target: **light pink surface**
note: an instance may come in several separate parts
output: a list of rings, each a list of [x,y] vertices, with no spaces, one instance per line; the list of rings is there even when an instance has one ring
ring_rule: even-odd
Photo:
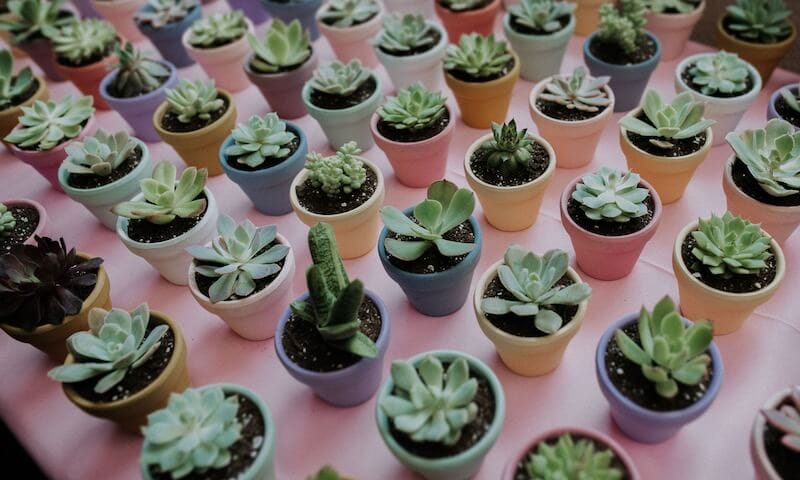
[[[726,376],[718,398],[707,413],[668,442],[656,446],[640,445],[626,439],[612,424],[593,372],[596,343],[608,324],[645,304],[652,306],[663,294],[678,295],[670,265],[671,245],[680,228],[697,217],[725,209],[720,175],[730,147],[715,147],[678,203],[665,206],[662,223],[630,277],[605,283],[582,276],[594,288],[584,325],[569,347],[561,366],[549,375],[534,379],[517,376],[504,369],[491,344],[481,333],[469,304],[450,317],[428,318],[414,312],[380,266],[376,252],[345,263],[352,278],[359,277],[385,300],[394,324],[388,359],[405,358],[422,351],[444,348],[464,350],[482,359],[496,372],[506,391],[508,415],[500,438],[487,457],[478,479],[496,480],[512,454],[535,435],[549,428],[570,425],[596,429],[612,436],[629,452],[645,480],[719,480],[753,478],[748,448],[750,426],[759,406],[776,391],[799,382],[800,306],[796,293],[800,280],[800,235],[794,235],[784,246],[789,267],[784,287],[735,334],[716,338],[725,360]],[[51,189],[44,178],[0,149],[0,198],[27,197],[41,202],[48,209],[52,231],[61,231],[69,244],[105,258],[115,307],[132,308],[143,301],[175,318],[183,326],[189,349],[189,371],[194,386],[223,381],[243,384],[264,397],[277,422],[277,470],[279,479],[300,480],[326,462],[362,480],[413,479],[381,442],[374,420],[375,399],[352,409],[331,408],[315,398],[309,389],[291,379],[279,364],[271,341],[251,342],[242,339],[196,304],[186,287],[170,285],[142,260],[130,254],[120,241],[81,206]],[[69,403],[58,384],[45,377],[52,365],[42,354],[3,335],[0,339],[0,414],[48,474],[60,480],[138,479],[137,461],[142,441],[83,413]],[[592,164],[578,170],[556,170],[537,224],[523,232],[505,233],[492,229],[478,213],[484,233],[484,251],[474,282],[514,242],[540,252],[553,248],[572,249],[559,220],[558,197],[568,180],[604,164],[623,169],[626,163],[618,145],[617,116],[605,130]],[[303,270],[309,265],[305,226],[293,215],[266,217],[255,211],[242,191],[223,175],[208,181],[223,211],[238,220],[248,217],[258,224],[276,223],[294,247],[298,263],[295,285],[297,293],[305,291]],[[388,181],[386,203],[403,208],[422,200],[425,191],[398,185],[382,152],[375,147],[364,155],[379,165]],[[450,103],[458,123],[449,158],[448,178],[466,186],[462,171],[463,155],[472,140],[487,132],[463,126],[451,97]],[[764,125],[767,97],[778,87],[798,80],[798,76],[777,70],[756,104],[745,115],[740,129]],[[526,101],[533,84],[520,80],[516,86],[509,117],[535,132]],[[236,95],[240,120],[269,111],[260,94],[253,86]],[[649,85],[668,98],[673,98],[673,61],[659,66]],[[310,150],[328,151],[327,142],[317,123],[307,116],[295,121],[308,133]],[[581,37],[572,38],[562,71],[571,71],[580,61]],[[180,159],[167,145],[150,144],[154,160],[167,159],[180,164]],[[109,130],[123,125],[115,112],[98,112],[98,123]],[[53,99],[75,89],[66,83],[52,85]],[[204,74],[197,65],[181,71],[182,76],[198,78]],[[332,56],[323,38],[316,44],[325,60]],[[210,8],[224,8],[224,2],[217,1]],[[693,44],[687,54],[702,50]]]

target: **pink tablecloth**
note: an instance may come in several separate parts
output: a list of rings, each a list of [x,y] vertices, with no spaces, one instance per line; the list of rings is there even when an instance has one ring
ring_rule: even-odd
[[[722,390],[707,414],[661,445],[641,445],[626,439],[612,424],[594,376],[594,348],[604,328],[620,316],[656,302],[663,294],[678,295],[670,264],[671,245],[680,228],[698,217],[725,210],[721,184],[722,166],[731,149],[719,145],[699,169],[682,200],[665,208],[663,221],[631,276],[616,282],[604,282],[585,277],[593,289],[585,324],[570,345],[560,368],[545,377],[530,379],[512,374],[503,367],[489,341],[481,334],[469,304],[448,318],[428,318],[413,312],[399,288],[384,274],[375,251],[346,263],[350,275],[361,279],[385,300],[394,326],[384,374],[388,374],[389,361],[432,349],[455,348],[479,357],[494,369],[505,388],[508,414],[498,442],[488,454],[479,479],[497,479],[512,452],[538,432],[557,426],[572,425],[597,429],[622,442],[647,480],[752,478],[748,444],[749,428],[760,404],[774,391],[799,382],[800,323],[795,286],[800,282],[800,235],[793,236],[784,247],[789,265],[783,288],[735,334],[716,338],[727,368]],[[144,301],[176,318],[188,339],[190,376],[195,386],[219,381],[241,383],[264,397],[277,421],[277,478],[299,480],[326,462],[363,480],[413,479],[383,445],[374,422],[375,399],[352,409],[333,408],[316,399],[309,389],[291,379],[277,360],[272,341],[247,342],[197,305],[186,288],[166,283],[145,262],[129,253],[119,240],[80,205],[51,189],[34,171],[3,151],[0,157],[0,198],[25,197],[40,201],[48,209],[52,228],[80,249],[103,257],[111,279],[113,305],[129,309]],[[137,462],[142,439],[119,431],[112,424],[89,417],[68,402],[59,385],[45,376],[52,365],[42,354],[3,335],[0,339],[0,414],[48,474],[63,480],[138,479]],[[576,176],[604,165],[625,169],[615,122],[607,128],[592,164],[580,170],[558,170],[547,192],[541,217],[533,227],[520,233],[504,233],[491,228],[477,211],[484,234],[484,251],[476,276],[498,259],[509,244],[518,243],[539,252],[554,248],[572,249],[559,220],[557,199],[566,183]],[[222,175],[208,181],[223,211],[239,220],[248,217],[258,224],[276,223],[292,244],[300,266],[294,282],[297,295],[304,291],[304,270],[309,263],[305,226],[292,214],[273,219],[257,213],[236,185]],[[387,180],[386,203],[404,208],[423,199],[424,191],[399,186],[382,152],[374,147],[364,155],[379,164]],[[465,186],[461,159],[470,143],[485,132],[465,127],[456,115],[457,130],[450,154],[448,178]],[[778,70],[739,126],[751,128],[764,125],[768,96],[778,87],[798,80],[797,76]],[[508,117],[535,132],[526,101],[532,85],[519,80]],[[269,109],[254,86],[236,96],[240,121]],[[673,72],[677,62],[661,63],[649,85],[671,99]],[[298,122],[308,135],[311,150],[328,150],[318,123],[306,116]],[[562,71],[568,71],[581,62],[581,38],[572,38]],[[98,112],[99,125],[111,129],[125,126],[115,112]],[[181,162],[174,152],[163,144],[151,144],[154,159]],[[69,83],[52,85],[55,99],[75,90]],[[202,71],[196,65],[181,72],[184,77],[202,77]],[[326,41],[318,41],[324,57],[331,57]],[[706,48],[692,44],[687,54]]]

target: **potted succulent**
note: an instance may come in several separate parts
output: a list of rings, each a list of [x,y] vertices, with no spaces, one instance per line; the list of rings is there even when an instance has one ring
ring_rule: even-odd
[[[270,17],[261,2],[249,0],[226,0],[232,10],[242,10],[247,18],[249,18],[252,23],[257,26],[265,22]]]
[[[269,104],[272,110],[284,119],[292,119],[302,117],[307,113],[302,97],[303,86],[311,77],[318,64],[318,57],[311,45],[308,31],[302,29],[300,22],[296,20],[287,25],[279,19],[274,19],[267,29],[263,41],[259,41],[255,36],[248,34],[248,40],[254,52],[244,61],[243,68],[251,83],[255,84]]]
[[[782,282],[785,275],[786,261],[779,244],[758,226],[727,212],[720,217],[712,214],[709,219],[701,219],[691,223],[681,230],[674,243],[672,263],[678,286],[682,314],[690,320],[709,319],[714,325],[714,333],[722,336],[738,330],[756,308],[770,299]]]
[[[620,0],[618,8],[609,3],[600,6],[600,24],[598,30],[590,35],[583,44],[583,58],[590,72],[596,77],[607,75],[611,77],[609,84],[615,95],[614,112],[621,112],[630,110],[638,106],[648,82],[661,57],[661,49],[659,39],[645,31],[646,21],[644,17],[645,7],[641,0]]]
[[[291,253],[289,242],[278,233],[275,224],[257,228],[249,219],[237,225],[231,217],[220,215],[217,224],[218,237],[206,246],[192,245],[186,250],[194,259],[189,268],[189,288],[196,301],[209,312],[220,317],[239,335],[248,340],[263,340],[273,337],[278,317],[288,303],[294,298],[292,294],[292,281],[295,269],[294,257]]]
[[[706,6],[705,0],[645,0],[645,4],[648,10],[645,16],[648,28],[660,41],[662,50],[661,55],[661,61],[671,61],[677,59],[683,52],[696,25],[702,17]]]
[[[37,100],[29,107],[21,107],[23,113],[19,118],[18,124],[4,139],[12,154],[23,162],[30,165],[56,189],[60,190],[57,173],[60,165],[66,156],[65,148],[74,141],[80,141],[86,136],[91,134],[95,129],[93,98],[87,95],[75,100],[69,95],[58,102],[51,100]]]
[[[0,49],[0,138],[5,138],[17,124],[18,117],[23,114],[22,107],[30,107],[36,100],[49,100],[49,94],[46,82],[41,77],[34,75],[29,67],[24,67],[15,74],[13,67],[13,57],[10,51],[6,49]]]
[[[140,181],[141,192],[130,201],[123,202],[113,207],[112,212],[118,215],[116,231],[125,246],[134,254],[141,257],[153,266],[165,279],[177,285],[188,285],[187,271],[193,259],[185,249],[192,245],[203,245],[210,241],[214,233],[218,215],[218,208],[212,192],[205,186],[207,171],[193,167],[186,168],[178,180],[176,167],[167,161],[163,161],[155,166],[152,177]]]
[[[791,19],[792,12],[788,8],[783,0],[736,0],[734,4],[727,6],[726,11],[717,22],[717,38],[720,49],[734,52],[753,65],[758,71],[764,83],[768,81],[772,73],[794,44],[797,37],[797,30]]]
[[[555,154],[548,142],[540,137],[527,132],[527,129],[517,130],[516,123],[513,119],[507,124],[492,124],[492,133],[484,135],[474,141],[465,154],[463,168],[469,185],[476,192],[487,220],[493,227],[503,231],[519,231],[530,227],[537,219],[545,191],[556,168]]]
[[[340,475],[333,467],[327,465],[323,467],[316,473],[307,477],[306,476],[306,480],[355,480],[354,478]]]
[[[796,129],[800,129],[800,83],[793,85],[788,85],[775,91],[772,95],[768,106],[767,119],[780,118],[790,123]]]
[[[390,320],[384,304],[376,294],[365,289],[361,280],[349,280],[337,248],[337,243],[330,225],[318,224],[309,230],[308,240],[312,263],[306,273],[308,292],[292,303],[279,320],[274,339],[276,352],[280,361],[292,377],[311,388],[322,400],[336,407],[355,406],[367,401],[379,387],[384,356],[388,347],[390,331]]]
[[[485,37],[478,34],[466,34],[461,37],[457,45],[452,44],[448,46],[446,56],[443,63],[445,82],[452,91],[460,109],[463,122],[473,128],[485,129],[490,127],[491,123],[504,121],[509,107],[514,85],[519,77],[520,63],[518,56],[510,49],[505,41],[495,39],[494,34]]]
[[[448,41],[445,31],[439,23],[427,19],[423,15],[393,13],[383,17],[382,22],[383,28],[375,38],[373,44],[377,58],[386,70],[396,91],[402,90],[418,82],[428,89],[434,91],[440,89],[441,75],[440,63],[444,57]]]
[[[301,25],[303,30],[308,30],[312,42],[319,38],[319,31],[317,27],[316,17],[316,13],[322,4],[322,0],[260,0],[263,6],[273,19],[280,20],[287,24],[297,19]]]
[[[102,266],[103,259],[78,252],[73,248],[67,251],[63,238],[58,241],[45,237],[35,236],[36,245],[17,244],[0,257],[0,328],[17,341],[27,343],[45,353],[55,362],[62,362],[67,354],[66,340],[71,334],[88,329],[88,314],[95,307],[110,308],[109,281],[106,271]]]
[[[43,237],[47,224],[47,214],[43,206],[36,201],[24,199],[10,199],[0,202],[0,255],[8,253],[13,246],[23,244],[34,244],[36,236]]]
[[[614,95],[608,84],[611,78],[607,76],[594,78],[588,75],[584,66],[577,66],[571,75],[555,75],[545,79],[535,85],[529,97],[529,111],[540,135],[552,146],[556,160],[556,166],[560,168],[576,168],[584,166],[591,162],[605,126],[610,122],[614,108]]]
[[[381,29],[381,21],[384,11],[382,3],[378,0],[328,0],[324,6],[317,12],[316,16],[319,30],[328,41],[337,59],[345,64],[357,58],[367,67],[374,68],[378,62],[370,42]]]
[[[502,260],[495,263],[481,276],[473,296],[473,306],[480,328],[494,345],[503,363],[513,372],[525,376],[538,376],[546,374],[557,368],[570,341],[581,327],[591,293],[591,289],[568,264],[569,260],[565,251],[552,249],[541,256],[513,244],[506,251]]]
[[[246,194],[259,212],[274,216],[287,214],[292,211],[289,192],[291,184],[297,174],[302,170],[308,149],[307,140],[303,131],[297,125],[283,121],[274,113],[268,113],[265,117],[253,116],[245,123],[240,123],[222,145],[219,153],[220,162],[227,176],[237,184]]]
[[[561,197],[560,210],[562,223],[574,247],[577,263],[583,272],[592,277],[602,280],[616,280],[627,276],[633,269],[645,245],[654,235],[662,216],[662,205],[658,194],[655,189],[633,172],[622,172],[602,166],[598,171],[577,178],[568,184]]]
[[[371,70],[363,68],[359,60],[355,59],[346,64],[334,61],[315,70],[311,79],[306,82],[302,91],[302,100],[308,112],[320,125],[332,148],[337,149],[352,140],[365,149],[370,149],[374,144],[369,125],[371,117],[381,103],[382,89],[380,78]]]
[[[761,77],[753,66],[733,54],[722,51],[715,53],[707,53],[692,55],[681,61],[675,70],[675,89],[677,93],[690,92],[696,100],[701,101],[705,104],[705,115],[716,122],[712,127],[714,146],[722,144],[727,134],[735,130],[740,120],[749,107],[754,104],[762,87]]]
[[[726,196],[728,210],[733,213],[758,224],[780,244],[784,243],[792,234],[800,223],[800,134],[787,122],[774,118],[767,123],[766,128],[728,134],[727,139],[734,152],[726,164],[723,176],[723,190]]]
[[[324,157],[315,151],[309,154],[304,168],[294,179],[289,190],[291,206],[302,222],[309,226],[323,222],[330,224],[337,238],[341,256],[345,259],[357,258],[364,255],[374,248],[378,231],[379,213],[385,194],[384,180],[381,171],[372,163],[357,154],[362,152],[355,142],[349,142],[341,147],[333,156]]]
[[[503,29],[505,36],[521,60],[520,74],[523,79],[537,82],[545,78],[559,73],[568,42],[575,30],[575,18],[573,13],[577,5],[561,0],[522,0],[521,2],[509,8],[503,17]]]
[[[209,78],[215,79],[220,88],[233,92],[238,92],[248,87],[250,83],[245,73],[241,66],[249,53],[249,47],[246,34],[253,32],[253,25],[240,9],[235,11],[218,12],[197,20],[182,35],[181,42],[188,55],[201,66]]]
[[[637,172],[652,185],[657,192],[663,204],[672,203],[680,199],[698,166],[704,161],[711,149],[713,134],[711,128],[715,122],[704,118],[704,103],[694,100],[689,92],[680,93],[670,104],[664,104],[655,90],[647,90],[641,107],[628,113],[619,120],[620,142],[629,169]]]
[[[400,285],[415,310],[427,316],[445,316],[453,313],[462,307],[468,295],[472,275],[480,258],[482,242],[480,227],[472,215],[475,204],[473,193],[446,180],[441,180],[429,185],[426,199],[412,208],[402,211],[389,205],[381,209],[381,217],[385,226],[378,241],[378,254],[382,264],[390,278]]]
[[[149,0],[146,4],[139,9],[134,18],[141,32],[147,37],[160,53],[163,59],[171,63],[176,67],[181,68],[192,65],[194,61],[188,54],[181,41],[182,37],[195,21],[201,18],[202,10],[197,0]]]
[[[751,454],[756,471],[756,477],[760,480],[778,480],[790,478],[795,474],[800,466],[800,429],[797,424],[797,420],[800,416],[800,386],[795,386],[783,390],[772,396],[760,411],[753,424],[750,445]]]
[[[158,135],[178,153],[187,165],[206,168],[211,176],[223,174],[223,169],[218,160],[218,154],[220,147],[231,131],[235,128],[237,115],[235,101],[231,94],[224,90],[216,87],[213,79],[192,81],[184,79],[173,89],[166,89],[166,99],[155,111],[152,121]]]
[[[613,3],[613,0],[573,0],[578,4],[575,12],[576,22],[575,34],[579,36],[589,36],[596,30],[600,22],[600,17],[599,12],[602,5]]]
[[[423,15],[426,18],[433,18],[435,14],[434,8],[432,2],[425,0],[385,0],[384,2],[389,12],[406,14],[410,13]]]
[[[417,188],[426,187],[433,182],[444,177],[447,164],[448,151],[455,129],[455,123],[445,102],[446,98],[439,92],[428,91],[420,82],[398,91],[397,96],[389,96],[373,116],[370,124],[375,142],[385,154],[395,173],[397,180],[404,185]]]
[[[145,38],[139,29],[135,21],[135,14],[146,4],[147,0],[89,0],[91,5],[101,16],[112,24],[120,36],[130,42],[137,43],[141,42]]]
[[[499,436],[505,416],[505,399],[502,387],[492,370],[477,358],[458,351],[439,350],[419,354],[405,361],[397,360],[392,363],[391,376],[380,389],[376,409],[376,420],[381,437],[394,456],[408,468],[428,480],[449,480],[473,478],[479,470],[484,458]]]
[[[435,11],[444,26],[449,39],[453,42],[458,42],[463,34],[475,33],[486,36],[492,33],[495,19],[501,7],[501,0],[435,0],[434,5]]]

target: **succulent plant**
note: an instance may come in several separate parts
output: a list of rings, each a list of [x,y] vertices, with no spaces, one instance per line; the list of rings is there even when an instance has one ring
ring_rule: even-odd
[[[509,8],[509,12],[518,24],[534,30],[552,33],[562,29],[561,23],[559,19],[565,16],[572,15],[576,8],[576,4],[560,0],[521,0],[518,4],[514,5]]]
[[[5,141],[16,145],[21,148],[31,149],[35,148],[41,151],[48,151],[64,141],[77,137],[83,128],[83,124],[88,121],[94,112],[92,96],[82,96],[76,101],[70,96],[66,96],[59,102],[52,100],[43,101],[38,100],[28,107],[21,107],[23,114],[19,118],[19,124],[22,128],[16,128],[5,137]]]
[[[0,19],[0,30],[11,32],[13,44],[18,45],[45,35],[44,30],[49,27],[57,28],[74,21],[74,17],[70,15],[61,15],[64,0],[8,0],[7,6],[11,15],[5,18]]]
[[[148,25],[155,29],[161,28],[171,23],[177,22],[185,17],[195,8],[199,8],[199,4],[197,0],[148,0],[147,5],[151,8],[148,10],[141,10],[136,13],[134,17],[135,21],[141,25]]]
[[[566,252],[559,250],[550,250],[541,257],[516,245],[512,245],[506,250],[503,263],[497,269],[498,276],[505,289],[514,296],[515,300],[508,300],[497,297],[484,298],[481,303],[481,308],[488,314],[499,315],[512,314],[522,317],[533,317],[537,330],[547,334],[552,334],[558,331],[564,322],[561,316],[550,308],[554,305],[578,305],[590,296],[591,288],[585,283],[574,283],[566,287],[555,284],[568,272],[568,258]]]
[[[599,13],[600,21],[598,32],[598,38],[603,42],[617,45],[627,54],[633,54],[639,49],[640,39],[644,37],[646,21],[644,17],[646,10],[643,0],[620,0],[617,6],[612,3],[605,3],[601,5]]]
[[[800,386],[795,386],[791,390],[789,399],[790,403],[771,409],[762,409],[761,412],[768,425],[779,430],[783,434],[781,441],[783,446],[796,453],[800,453]]]
[[[329,25],[340,28],[346,28],[366,22],[372,18],[380,12],[380,5],[374,0],[329,0],[327,8],[320,12],[319,19],[323,22]]]
[[[370,70],[363,68],[359,59],[353,59],[346,65],[338,61],[334,61],[317,69],[314,73],[310,83],[312,89],[329,94],[345,97],[353,93],[372,76]]]
[[[441,3],[447,8],[455,12],[467,11],[479,8],[484,2],[484,0],[442,0]]]
[[[581,65],[575,68],[572,75],[555,75],[545,87],[545,92],[540,93],[539,98],[543,100],[550,101],[565,106],[566,108],[589,112],[598,112],[600,108],[610,105],[611,100],[603,89],[610,81],[610,76],[592,77],[588,75],[585,67]]]
[[[470,190],[458,187],[453,183],[446,180],[439,180],[428,187],[426,200],[416,205],[412,211],[417,224],[396,207],[388,206],[382,208],[380,212],[382,220],[388,230],[400,235],[414,238],[414,240],[402,240],[386,237],[384,245],[387,252],[394,257],[404,261],[413,261],[420,257],[430,248],[435,248],[442,256],[451,257],[465,255],[472,251],[477,246],[473,243],[465,243],[443,239],[446,234],[470,218],[475,206],[474,194]]]
[[[732,132],[727,135],[726,139],[740,160],[746,165],[750,173],[764,191],[775,197],[785,197],[800,193],[800,132],[795,132],[791,124],[781,119],[772,119],[767,124],[765,129],[746,130],[740,133]]]
[[[690,232],[697,245],[692,249],[692,255],[706,267],[710,273],[728,278],[734,275],[748,275],[755,274],[767,266],[766,261],[772,256],[770,238],[763,233],[759,225],[751,223],[727,211],[722,217],[711,214],[710,220],[699,219],[697,230]]]
[[[530,163],[532,156],[531,149],[534,142],[526,129],[518,130],[514,118],[505,124],[492,123],[492,138],[485,141],[479,146],[480,150],[485,152],[487,165],[492,170],[499,169],[505,174],[516,171],[530,169]]]
[[[308,476],[305,480],[345,480],[333,467],[326,465],[319,470],[316,474]]]
[[[226,44],[234,41],[244,36],[247,31],[247,25],[244,14],[241,10],[234,10],[230,11],[217,12],[207,17],[199,19],[192,24],[188,39],[189,44],[196,47],[206,48],[210,48],[218,44]]]
[[[713,95],[717,93],[728,94],[742,92],[747,88],[747,79],[749,75],[747,64],[734,53],[722,51],[714,54],[707,54],[699,58],[689,70],[692,83],[701,86],[700,92],[706,95]]]
[[[297,137],[292,131],[287,131],[286,124],[274,113],[269,113],[262,117],[257,115],[252,116],[247,122],[238,124],[231,134],[235,142],[225,149],[224,153],[229,157],[236,157],[236,162],[254,168],[264,163],[267,158],[285,158],[291,153],[290,144]]]
[[[328,224],[318,223],[309,230],[308,239],[313,264],[306,273],[309,296],[307,300],[293,302],[290,306],[292,312],[296,317],[313,325],[326,343],[332,347],[361,357],[372,358],[377,356],[378,350],[374,342],[359,330],[361,322],[357,315],[364,298],[364,286],[360,280],[349,280],[337,248],[333,231]]]
[[[694,101],[691,93],[687,92],[680,93],[670,104],[664,104],[656,90],[648,90],[645,95],[642,110],[651,124],[645,122],[629,114],[621,118],[619,124],[628,130],[648,138],[650,143],[661,148],[668,149],[674,146],[672,140],[690,139],[702,133],[715,123],[715,121],[704,118],[704,103],[700,101]]]
[[[435,39],[432,33],[436,31],[432,23],[427,22],[423,15],[393,13],[383,17],[382,22],[383,28],[375,40],[375,44],[387,52],[397,54],[403,54],[424,47],[433,48]]]
[[[734,4],[727,6],[726,28],[740,37],[753,42],[770,44],[781,41],[791,34],[792,28],[790,21],[791,13],[783,0],[736,0]]]
[[[616,455],[609,449],[599,451],[592,440],[584,438],[574,440],[570,434],[563,434],[552,442],[540,442],[537,446],[536,452],[530,452],[524,465],[526,477],[530,480],[619,480],[624,478],[623,471],[613,465]]]
[[[686,0],[643,0],[647,9],[655,13],[673,13],[686,14],[691,12],[698,8],[698,3]]]
[[[396,96],[389,96],[377,112],[380,118],[395,130],[419,130],[433,125],[442,118],[446,111],[445,103],[447,99],[439,92],[432,92],[426,89],[420,82],[399,91]]]
[[[216,279],[209,289],[209,298],[212,303],[228,300],[234,297],[243,298],[252,294],[256,288],[255,280],[266,278],[279,272],[282,266],[276,264],[289,254],[289,247],[276,242],[271,248],[265,249],[276,240],[277,226],[271,225],[257,228],[249,219],[237,226],[232,218],[226,215],[220,215],[217,224],[218,237],[212,240],[212,246],[190,246],[186,251],[200,264],[195,266],[196,272],[204,277]]]
[[[272,73],[304,63],[311,55],[310,37],[308,31],[303,28],[297,19],[292,20],[288,25],[281,20],[276,18],[271,23],[265,34],[264,42],[260,41],[252,34],[248,33],[248,41],[254,52],[251,63],[256,70],[263,72]]]
[[[58,28],[46,27],[45,32],[52,42],[54,52],[58,58],[76,64],[81,64],[103,53],[117,42],[117,34],[113,25],[106,21],[98,19],[84,19],[72,22]]]
[[[89,313],[89,332],[76,332],[67,339],[67,348],[74,358],[74,362],[53,368],[48,373],[49,377],[63,383],[75,383],[94,378],[101,377],[94,386],[94,392],[101,394],[107,392],[122,381],[128,372],[145,364],[160,347],[162,338],[170,328],[164,324],[155,327],[147,333],[150,316],[148,305],[144,302],[131,312],[115,308],[110,311],[94,307]]]
[[[632,172],[623,173],[607,167],[602,167],[599,171],[585,175],[576,186],[571,198],[577,202],[587,218],[597,221],[603,220],[623,223],[647,214],[648,210],[645,200],[649,195],[649,190],[638,186],[640,182],[640,176]]]
[[[95,285],[97,278],[96,273],[103,261],[100,257],[85,259],[79,256],[74,248],[67,251],[63,238],[56,241],[47,237],[35,236],[36,245],[12,245],[10,252],[0,256],[0,322],[29,331],[47,324],[60,325],[67,316],[76,314],[82,309],[83,301],[75,292]]]
[[[108,176],[126,161],[130,153],[137,145],[134,139],[130,137],[126,131],[119,131],[112,134],[101,128],[97,131],[93,137],[88,137],[82,142],[74,142],[65,148],[67,155],[64,165],[68,172],[76,174],[91,174],[101,176]]]
[[[785,87],[780,90],[780,94],[783,99],[790,108],[796,112],[800,114],[800,98],[793,93],[791,87]],[[793,87],[800,92],[800,84]]]
[[[11,52],[6,49],[0,49],[0,110],[11,107],[15,98],[21,95],[29,90],[35,80],[30,67],[25,67],[18,73],[14,76],[13,69],[13,58]]]
[[[642,307],[637,323],[639,342],[634,341],[621,329],[616,330],[614,339],[618,347],[626,358],[640,366],[644,377],[655,384],[656,393],[665,398],[674,398],[678,393],[678,383],[689,386],[697,385],[707,374],[711,358],[706,352],[713,339],[713,327],[709,320],[694,322],[687,329],[670,297],[666,296],[657,303],[652,312]]]
[[[211,114],[224,106],[224,101],[219,95],[213,79],[204,81],[200,80],[193,81],[184,79],[178,83],[175,89],[166,89],[166,99],[171,110],[178,114],[178,120],[184,123],[188,123],[197,118],[203,120],[210,120]]]
[[[361,188],[366,179],[366,168],[358,156],[362,151],[355,142],[351,141],[341,146],[334,155],[325,157],[315,151],[307,154],[305,167],[309,172],[308,178],[313,186],[321,188],[328,196],[335,196],[350,193]]]
[[[177,480],[193,473],[200,475],[208,470],[224,468],[229,465],[233,457],[229,449],[242,437],[242,426],[237,417],[239,406],[237,397],[231,395],[226,397],[222,387],[214,386],[201,389],[189,388],[182,393],[171,393],[167,407],[149,414],[147,418],[147,425],[141,428],[145,440],[141,455],[141,462],[149,468],[153,466]]]
[[[449,44],[444,62],[444,70],[449,71],[459,71],[476,78],[486,78],[502,74],[508,62],[513,58],[505,41],[496,39],[493,33],[486,37],[476,33],[461,35],[458,45]]]
[[[165,65],[139,50],[131,42],[126,42],[123,46],[115,45],[115,55],[119,62],[109,67],[117,73],[112,81],[113,91],[125,98],[148,93],[160,87],[170,75],[170,71]]]
[[[0,203],[0,237],[8,236],[16,226],[16,221],[14,216],[5,204]]]
[[[182,173],[180,179],[176,182],[177,174],[176,167],[168,161],[162,161],[155,167],[151,178],[147,178],[140,181],[140,187],[144,197],[144,201],[131,201],[123,202],[113,207],[112,212],[118,215],[131,219],[144,219],[151,223],[159,225],[168,224],[178,217],[183,218],[191,218],[199,216],[205,211],[207,203],[206,198],[197,198],[203,191],[208,174],[205,168],[188,167]]]
[[[469,365],[464,357],[459,357],[452,361],[445,372],[442,362],[434,356],[428,354],[415,366],[406,361],[393,361],[391,368],[391,376],[395,387],[393,392],[380,400],[379,406],[390,420],[396,429],[408,435],[415,442],[434,442],[452,446],[458,441],[465,426],[476,419],[478,408],[474,400],[478,387],[477,380],[469,377]]]

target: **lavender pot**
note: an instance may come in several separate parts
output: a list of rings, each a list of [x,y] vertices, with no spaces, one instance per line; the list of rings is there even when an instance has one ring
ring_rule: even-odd
[[[707,392],[699,401],[684,409],[666,412],[650,410],[638,405],[623,395],[611,381],[606,370],[604,360],[607,344],[613,337],[615,331],[638,320],[638,312],[624,316],[615,322],[603,333],[597,348],[595,358],[597,378],[601,391],[609,403],[611,416],[618,427],[629,437],[638,442],[651,444],[663,442],[677,434],[680,429],[700,416],[708,409],[720,390],[724,373],[722,358],[716,345],[713,341],[708,349],[711,356],[713,369],[712,378]],[[684,318],[684,323],[690,325],[689,321]]]
[[[311,41],[315,41],[319,36],[319,32],[316,21],[316,13],[322,3],[322,0],[288,0],[284,2],[279,2],[271,0],[260,0],[264,8],[272,17],[280,19],[287,24],[293,20],[298,19],[303,27],[309,31]],[[257,0],[244,0],[254,2]]]
[[[248,17],[255,26],[265,22],[269,17],[268,13],[260,2],[256,0],[226,0],[232,10],[238,9],[243,11],[246,17]]]
[[[302,90],[305,84],[313,75],[313,71],[318,67],[318,55],[312,46],[312,54],[303,64],[293,70],[271,74],[260,73],[253,70],[250,66],[253,55],[248,56],[243,66],[245,72],[251,83],[255,85],[270,105],[271,109],[282,119],[295,119],[308,114],[302,98]]]
[[[139,25],[140,30],[151,42],[156,48],[164,59],[171,63],[178,68],[182,68],[194,64],[194,60],[188,55],[182,43],[181,39],[185,31],[188,30],[195,21],[201,18],[202,14],[202,9],[198,6],[191,10],[183,19],[177,22],[166,25],[164,27],[156,29],[148,25]],[[149,12],[153,10],[149,4],[145,4],[140,10],[140,12]]]
[[[92,6],[89,0],[72,0],[72,3],[78,11],[82,19],[91,18],[100,18],[100,16],[97,12]]]
[[[349,407],[362,404],[374,395],[380,385],[385,354],[388,348],[390,332],[390,322],[387,310],[382,300],[372,291],[365,290],[365,294],[376,304],[380,313],[382,322],[380,331],[376,344],[378,351],[378,355],[372,359],[363,358],[356,363],[346,368],[331,372],[314,372],[300,367],[289,359],[282,345],[283,330],[291,312],[290,307],[285,310],[277,325],[274,339],[275,347],[279,359],[290,375],[300,382],[308,386],[324,401],[336,407]],[[296,300],[303,301],[309,297],[307,293]]]
[[[24,51],[40,68],[48,80],[58,81],[58,82],[66,80],[57,71],[55,58],[50,41],[44,38],[37,38],[37,39],[20,43],[15,46]]]

